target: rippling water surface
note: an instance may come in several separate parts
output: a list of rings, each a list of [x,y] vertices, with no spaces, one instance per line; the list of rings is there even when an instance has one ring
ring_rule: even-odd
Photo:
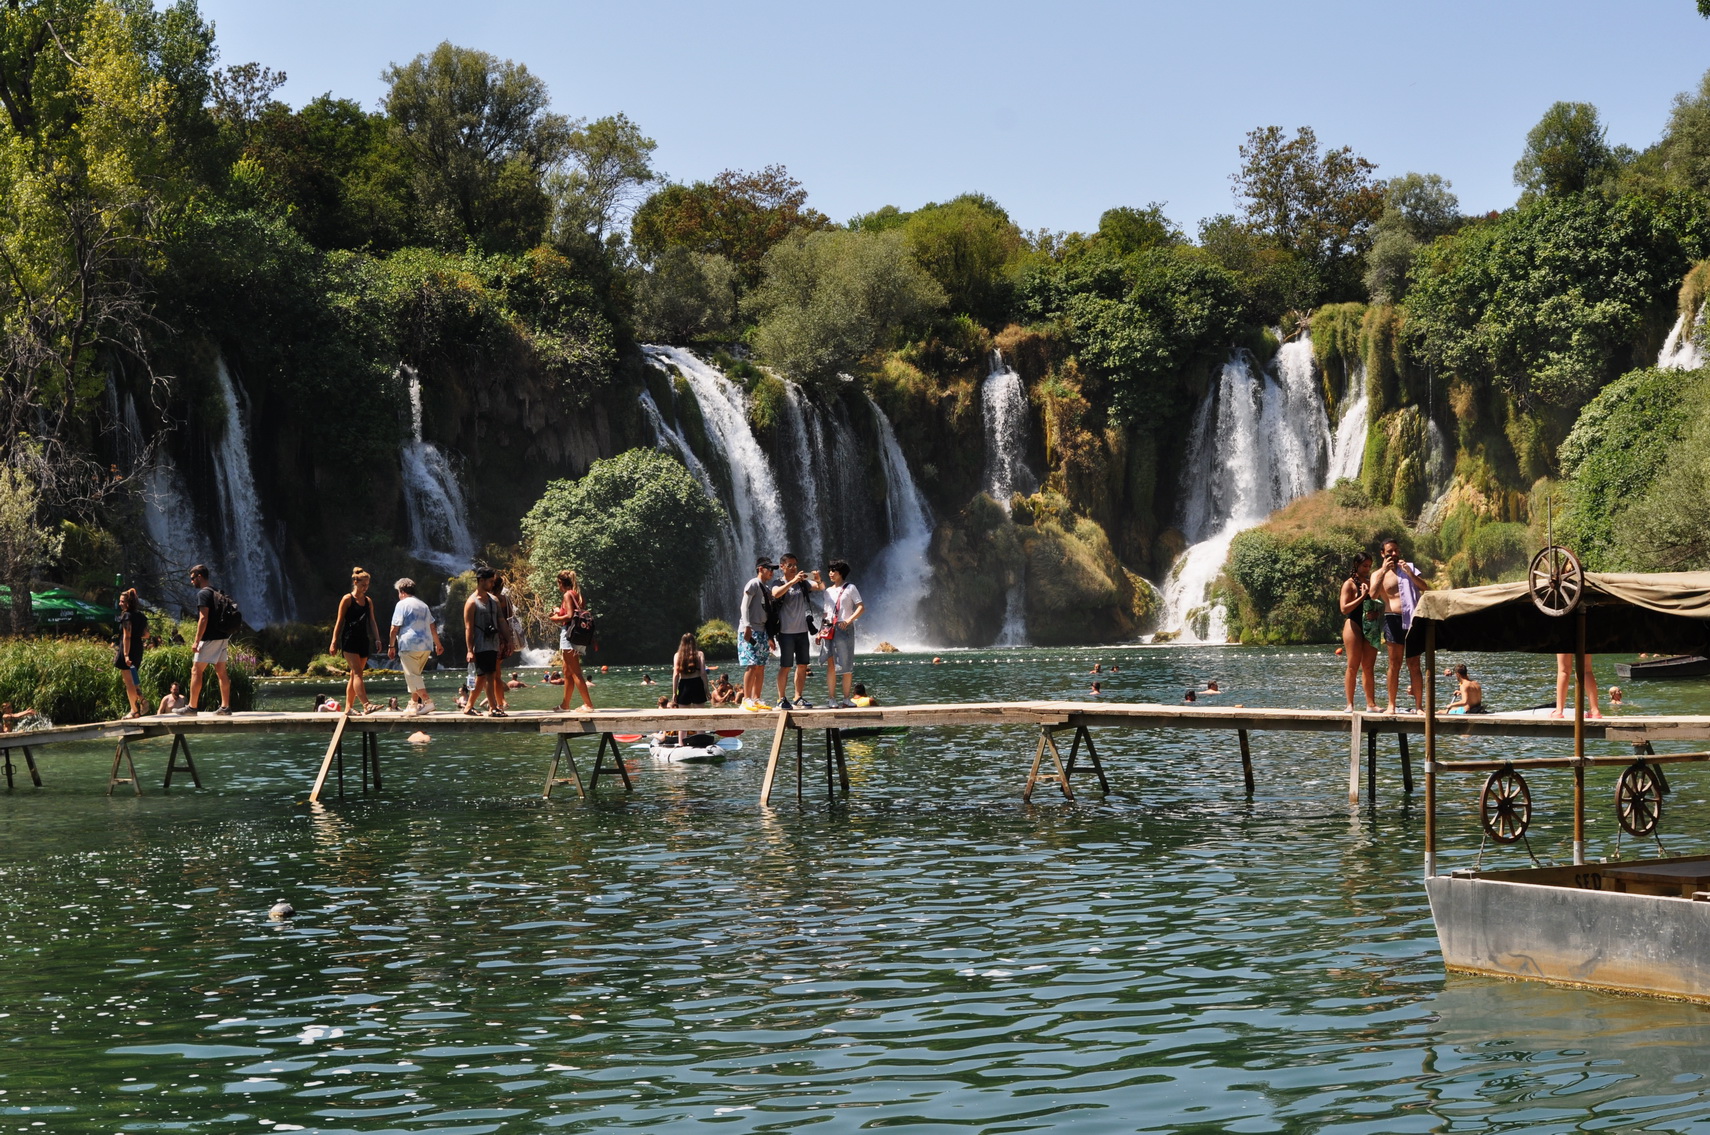
[[[1024,729],[947,728],[848,742],[852,794],[828,800],[813,736],[802,803],[788,779],[771,812],[757,808],[764,741],[722,766],[658,767],[640,756],[634,795],[603,781],[598,801],[538,797],[551,747],[537,737],[437,738],[421,751],[384,739],[385,793],[357,792],[314,809],[304,803],[320,746],[311,734],[196,741],[206,791],[159,791],[165,743],[137,747],[147,795],[104,797],[109,749],[43,750],[44,787],[0,797],[8,857],[0,936],[0,1130],[71,1132],[857,1131],[1116,1132],[1710,1131],[1710,1008],[1443,974],[1420,877],[1422,813],[1402,795],[1388,744],[1376,806],[1346,806],[1346,737],[1255,733],[1256,793],[1245,794],[1229,735],[1098,732],[1114,795],[1018,800],[1034,739]],[[1108,697],[1168,701],[1216,676],[1229,704],[1339,706],[1339,662],[1326,650],[1189,649],[1034,650],[863,661],[862,674],[888,702],[1082,696],[1099,661]],[[1528,706],[1553,695],[1549,660],[1473,658],[1494,704]],[[1671,851],[1700,850],[1709,808],[1702,769],[1681,767],[1663,828]],[[1471,778],[1444,787],[1445,869],[1477,854]],[[1565,856],[1567,786],[1536,778],[1538,855]],[[1630,689],[1645,711],[1706,712],[1703,684]],[[1608,772],[1592,776],[1594,854],[1614,851]],[[628,669],[595,686],[601,704],[646,704],[653,693]],[[307,704],[317,686],[274,686],[270,705]],[[265,911],[279,897],[296,904],[295,920],[269,924]],[[556,690],[531,689],[517,700],[544,707]]]

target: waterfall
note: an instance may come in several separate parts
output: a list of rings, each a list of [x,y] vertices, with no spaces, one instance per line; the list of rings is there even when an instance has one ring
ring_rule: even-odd
[[[788,533],[777,480],[768,459],[752,432],[747,394],[723,374],[685,349],[647,344],[643,349],[651,363],[665,370],[673,368],[686,380],[707,430],[709,443],[716,448],[729,466],[730,492],[728,499],[717,491],[703,465],[696,475],[714,498],[723,501],[730,525],[729,541],[720,540],[714,571],[708,581],[712,602],[702,604],[707,611],[727,617],[747,579],[753,575],[755,559],[762,554],[774,557],[787,550]],[[679,454],[689,451],[687,442],[678,436]],[[800,497],[792,485],[792,503]]]
[[[245,622],[255,628],[294,617],[294,606],[280,553],[265,527],[254,482],[247,429],[238,393],[223,358],[217,358],[215,371],[225,412],[225,427],[212,455],[217,504],[216,519],[223,556],[221,562],[224,577],[213,582],[231,595],[242,609]]]
[[[1310,339],[1304,336],[1281,347],[1275,361],[1275,375],[1254,370],[1245,353],[1230,359],[1195,413],[1182,478],[1181,530],[1191,545],[1175,563],[1163,589],[1162,629],[1179,632],[1182,639],[1221,642],[1227,637],[1222,607],[1207,608],[1208,589],[1222,569],[1232,540],[1239,532],[1262,523],[1274,510],[1323,485],[1333,443],[1327,417],[1314,375]]]
[[[792,537],[794,550],[809,564],[821,564],[827,553],[819,486],[830,478],[824,451],[824,433],[811,404],[797,383],[787,383],[784,416],[790,444],[791,467],[785,479],[800,492],[802,505],[797,531]],[[816,446],[810,436],[810,420],[815,422],[814,432],[820,443]]]
[[[1704,308],[1699,308],[1697,314],[1689,321],[1685,315],[1677,316],[1657,356],[1657,370],[1695,370],[1704,365],[1704,352],[1698,348],[1698,330],[1704,321]]]
[[[1331,486],[1344,479],[1357,480],[1361,473],[1369,421],[1369,411],[1365,385],[1363,367],[1357,367],[1350,377],[1350,386],[1356,391],[1353,401],[1345,406],[1332,438],[1326,485]]]
[[[890,422],[878,405],[867,397],[880,440],[879,456],[886,487],[885,511],[889,543],[872,566],[871,577],[875,582],[868,603],[872,637],[901,646],[922,644],[923,638],[918,609],[931,584],[932,569],[927,555],[933,532],[930,511],[908,468]]]
[[[478,549],[469,524],[467,502],[450,459],[436,445],[424,441],[421,384],[416,370],[406,364],[399,368],[407,376],[412,428],[411,439],[404,444],[401,451],[402,485],[409,526],[412,556],[454,576],[470,569]]]
[[[208,541],[199,524],[184,478],[164,449],[156,449],[140,476],[140,502],[151,570],[157,578],[161,601],[182,613],[193,612],[195,596],[186,579],[188,569],[207,555]],[[133,395],[125,394],[122,417],[124,442],[120,448],[134,460],[148,451]]]
[[[1026,464],[1028,414],[1027,400],[1020,376],[1004,364],[1001,352],[993,350],[991,368],[981,387],[982,413],[985,437],[984,483],[986,491],[1008,511],[1011,497],[1017,491],[1029,496],[1038,489],[1038,481]]]
[[[714,616],[721,613],[728,596],[739,594],[741,586],[754,570],[752,557],[743,565],[743,550],[732,518],[734,514],[728,506],[714,539],[714,567],[706,583],[702,598],[703,615]],[[681,433],[667,424],[650,392],[643,390],[640,396],[642,409],[655,433],[657,447],[669,450],[677,456],[711,499],[721,501],[721,494],[705,466],[694,453]]]

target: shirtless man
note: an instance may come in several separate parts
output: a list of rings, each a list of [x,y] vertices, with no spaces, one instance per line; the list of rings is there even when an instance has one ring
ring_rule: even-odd
[[[1404,661],[1406,636],[1414,600],[1419,592],[1429,589],[1429,585],[1418,575],[1414,566],[1401,558],[1399,543],[1393,539],[1386,539],[1381,546],[1381,563],[1371,576],[1370,593],[1384,603],[1384,620],[1383,635],[1388,653],[1386,714],[1397,713],[1396,701],[1400,668]],[[1405,661],[1409,671],[1409,692],[1414,700],[1414,711],[1418,710],[1423,683],[1419,659],[1415,657]]]
[[[1457,684],[1457,692],[1446,711],[1451,714],[1482,714],[1486,712],[1482,702],[1482,687],[1480,682],[1470,678],[1466,664],[1457,664],[1450,672]]]

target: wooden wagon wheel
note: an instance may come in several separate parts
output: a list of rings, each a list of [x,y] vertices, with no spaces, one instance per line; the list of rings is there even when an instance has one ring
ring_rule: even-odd
[[[1531,597],[1538,609],[1547,615],[1564,616],[1574,611],[1578,606],[1583,592],[1584,580],[1583,568],[1574,553],[1566,548],[1552,544],[1538,553],[1531,562],[1528,578]]]
[[[1637,838],[1653,834],[1661,821],[1663,786],[1658,771],[1642,761],[1637,761],[1622,772],[1615,789],[1615,804],[1617,820],[1623,830]]]
[[[1530,824],[1532,809],[1529,789],[1522,775],[1511,768],[1503,768],[1490,774],[1480,794],[1480,821],[1485,834],[1498,843],[1513,843],[1523,838]]]

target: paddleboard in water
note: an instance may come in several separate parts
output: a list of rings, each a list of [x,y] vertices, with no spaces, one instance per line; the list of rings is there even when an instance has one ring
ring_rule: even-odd
[[[655,759],[679,763],[703,763],[722,762],[728,755],[726,750],[717,744],[703,746],[669,745],[654,743],[649,748],[650,755]]]

